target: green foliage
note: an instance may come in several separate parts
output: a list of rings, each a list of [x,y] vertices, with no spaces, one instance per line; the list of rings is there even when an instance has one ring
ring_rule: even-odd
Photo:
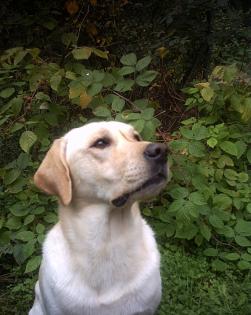
[[[157,207],[157,212],[146,211],[145,215],[156,216],[162,221],[157,227],[168,237],[174,237],[178,239],[193,240],[197,246],[202,246],[206,248],[204,252],[206,256],[213,257],[212,266],[214,270],[221,271],[227,269],[230,263],[235,263],[242,270],[251,268],[249,257],[251,250],[251,217],[250,213],[251,205],[250,148],[251,140],[250,117],[247,109],[251,93],[250,79],[244,74],[239,72],[235,66],[228,66],[224,67],[217,67],[209,78],[209,82],[199,83],[194,87],[185,89],[189,96],[186,102],[187,106],[196,106],[201,117],[184,120],[179,130],[173,136],[170,147],[174,154],[170,157],[171,171],[171,180],[168,188],[161,201],[161,206]],[[233,97],[241,99],[238,107],[233,107],[231,101]],[[223,246],[222,250],[216,249]]]
[[[239,314],[246,315],[250,314],[250,275],[244,275],[230,267],[227,272],[217,273],[213,272],[209,263],[199,250],[193,255],[186,255],[179,247],[169,245],[161,248],[162,260],[162,267],[161,271],[163,288],[162,287],[163,297],[157,315],[163,315],[167,314],[174,315],[178,314],[181,315],[209,315],[222,315]],[[235,255],[228,254],[229,260],[237,259]],[[224,262],[219,261],[214,263],[219,268]],[[215,249],[212,249],[211,255],[215,256]]]
[[[204,115],[210,115],[210,118],[216,120],[214,122],[222,120],[227,123],[241,122],[248,123],[251,118],[251,83],[250,76],[238,70],[237,66],[235,64],[228,66],[216,66],[209,78],[208,82],[204,82],[195,84],[195,87],[183,89],[189,96],[186,101],[186,105],[191,108],[195,106]]]
[[[116,120],[131,123],[142,134],[145,139],[155,139],[155,129],[161,124],[154,116],[154,104],[144,98],[137,99],[133,96],[136,91],[151,84],[158,72],[146,69],[151,61],[150,55],[138,60],[135,54],[124,55],[121,59],[122,67],[110,67],[106,69],[91,69],[85,64],[92,54],[101,58],[108,59],[107,53],[95,48],[87,47],[74,48],[62,67],[56,63],[46,62],[40,58],[38,49],[25,49],[21,47],[6,50],[0,57],[0,112],[1,150],[7,155],[1,159],[0,177],[1,181],[0,199],[2,204],[0,223],[0,255],[11,254],[25,273],[29,273],[37,269],[40,263],[39,249],[49,227],[57,221],[55,198],[45,196],[38,193],[32,182],[32,177],[46,151],[55,137],[72,128],[93,120]],[[16,148],[13,153],[9,153],[5,146],[7,140]]]

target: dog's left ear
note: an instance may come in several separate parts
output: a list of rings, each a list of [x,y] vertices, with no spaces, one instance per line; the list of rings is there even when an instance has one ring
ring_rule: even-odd
[[[65,156],[66,146],[66,141],[62,138],[54,141],[52,146],[46,155],[40,166],[34,176],[34,182],[36,186],[45,192],[51,195],[57,195],[60,199],[60,200],[64,205],[68,205],[71,201],[72,197],[72,185],[70,176],[70,172],[67,164]]]

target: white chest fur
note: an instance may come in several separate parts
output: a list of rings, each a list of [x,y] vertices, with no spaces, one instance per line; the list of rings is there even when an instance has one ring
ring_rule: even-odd
[[[63,209],[60,224],[56,225],[49,233],[44,245],[43,261],[40,272],[38,295],[46,315],[56,315],[60,314],[77,315],[118,315],[153,314],[160,300],[161,292],[161,285],[159,273],[159,255],[154,237],[151,229],[140,216],[137,204],[130,209],[124,209],[128,212],[117,212],[109,216],[105,215],[108,209],[100,209],[100,205],[97,212],[94,206],[73,214],[71,209]],[[31,311],[31,315],[41,314],[35,313]],[[46,306],[50,304],[50,309]]]

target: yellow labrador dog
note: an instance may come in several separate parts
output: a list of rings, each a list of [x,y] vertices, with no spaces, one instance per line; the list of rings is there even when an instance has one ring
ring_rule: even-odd
[[[159,267],[159,254],[152,230],[141,217],[137,201],[154,196],[165,186],[167,174],[166,156],[167,150],[165,144],[149,143],[142,140],[132,126],[118,122],[100,122],[89,124],[72,130],[60,139],[55,140],[34,177],[35,184],[46,193],[59,196],[59,221],[48,233],[43,248],[43,257],[35,292],[35,301],[29,315],[147,315],[154,314],[161,298],[161,283]]]

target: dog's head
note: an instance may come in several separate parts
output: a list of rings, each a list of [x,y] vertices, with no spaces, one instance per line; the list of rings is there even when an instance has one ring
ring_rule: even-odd
[[[83,199],[90,203],[98,203],[102,202],[111,204],[115,207],[120,207],[130,202],[156,196],[165,185],[167,176],[167,164],[166,159],[167,149],[164,144],[152,143],[143,141],[132,126],[118,122],[99,122],[97,123],[91,123],[79,128],[74,129],[69,132],[61,139],[55,140],[51,148],[48,152],[34,177],[34,181],[37,186],[44,191],[49,194],[57,195],[64,205],[68,205],[74,198]]]

